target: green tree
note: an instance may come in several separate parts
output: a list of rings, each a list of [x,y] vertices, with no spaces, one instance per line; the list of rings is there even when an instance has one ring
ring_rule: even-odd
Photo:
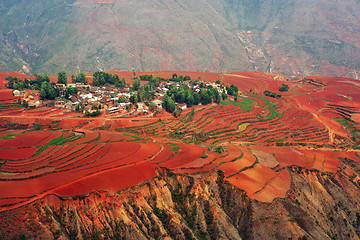
[[[176,117],[176,118],[180,116],[181,112],[181,109],[179,109],[173,112],[174,117]]]
[[[67,78],[66,73],[65,71],[62,71],[58,72],[58,79],[57,83],[59,84],[63,84],[67,85]]]
[[[163,106],[165,109],[167,111],[171,113],[173,113],[175,111],[176,105],[174,100],[167,95],[164,96]]]
[[[124,77],[123,79],[116,83],[115,82],[115,87],[123,89],[125,86],[126,88],[126,83]]]
[[[80,83],[87,84],[86,76],[85,73],[81,72],[79,72],[75,80],[75,82]]]
[[[135,91],[139,90],[139,89],[141,85],[140,80],[136,78],[135,80],[134,78],[133,84],[133,88]]]
[[[194,105],[198,105],[200,102],[200,94],[196,92],[193,93],[194,101]]]
[[[57,95],[57,93],[53,86],[52,86],[50,82],[45,81],[41,83],[40,96],[43,99],[55,99]]]
[[[237,95],[238,91],[238,87],[232,84],[230,85],[232,86],[227,86],[226,89],[228,94],[231,95]]]
[[[152,112],[154,110],[155,106],[153,102],[150,102],[149,104],[149,108]]]
[[[28,102],[25,100],[24,99],[22,103],[23,105],[24,106],[27,108],[28,108]]]
[[[12,88],[16,90],[20,90],[18,89],[20,88],[18,83],[13,83],[12,87],[13,86]]]
[[[131,103],[136,104],[138,101],[138,96],[136,95],[131,95],[129,99]]]
[[[38,130],[36,131],[41,130],[41,124],[36,122],[33,123],[34,130]]]
[[[204,89],[203,88],[200,92],[200,100],[203,105],[207,105],[207,104],[211,103],[211,98],[208,94],[208,91]]]
[[[175,101],[170,98],[169,97],[169,101],[168,101],[166,110],[171,113],[173,113],[175,110],[176,106]]]
[[[194,104],[194,97],[192,93],[193,92],[189,92],[187,95],[186,99],[187,107],[192,107]]]
[[[192,121],[195,113],[195,111],[194,107],[193,107],[190,113],[189,117],[190,121]]]
[[[218,104],[220,103],[221,99],[221,97],[218,91],[215,92],[214,102]]]
[[[279,89],[279,91],[284,92],[285,92],[289,90],[289,86],[288,85],[283,83]]]
[[[46,99],[47,95],[46,90],[43,88],[41,88],[40,93],[40,98],[42,99]]]

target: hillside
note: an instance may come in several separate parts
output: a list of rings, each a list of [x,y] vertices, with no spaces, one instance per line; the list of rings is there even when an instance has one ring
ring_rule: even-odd
[[[55,73],[65,69],[70,73],[118,69],[122,70],[151,71],[177,70],[223,72],[238,70],[272,72],[289,76],[311,75],[340,76],[358,78],[359,70],[360,19],[359,12],[360,6],[358,1],[354,0],[343,2],[333,0],[309,1],[262,0],[248,1],[217,0],[195,1],[160,1],[156,0],[138,1],[122,1],[112,0],[102,1],[80,0],[53,1],[17,0],[17,1],[0,1],[0,28],[1,70]]]
[[[169,88],[170,93],[183,86],[194,92],[236,86],[239,92],[230,96],[230,87],[226,98],[218,102],[201,103],[183,109],[177,117],[159,107],[149,112],[140,111],[141,102],[133,103],[129,109],[124,107],[125,114],[107,112],[111,105],[102,107],[101,116],[93,117],[66,108],[46,106],[47,100],[38,108],[24,108],[5,86],[5,76],[25,77],[20,73],[0,72],[0,190],[0,239],[105,239],[335,239],[360,239],[360,233],[360,101],[358,80],[348,78],[311,76],[290,80],[279,75],[254,72],[207,73],[199,72],[176,72],[179,78],[170,80],[174,72],[137,72],[141,76],[153,76],[150,81],[142,80],[138,93],[155,79]],[[133,72],[111,71],[130,84],[135,85]],[[116,94],[126,94],[126,89],[108,87]],[[94,85],[97,73],[87,75]],[[87,95],[96,86],[86,86]],[[180,76],[188,76],[191,80],[182,81]],[[282,85],[288,86],[287,91],[280,91]]]

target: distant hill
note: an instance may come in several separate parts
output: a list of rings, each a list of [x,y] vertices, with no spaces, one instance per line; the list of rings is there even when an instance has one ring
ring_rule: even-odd
[[[14,0],[10,1],[0,0],[0,70],[31,72],[46,72],[52,74],[64,69],[69,73],[116,69],[141,71],[176,70],[224,72],[239,70],[273,72],[291,76],[310,75],[342,76],[360,78],[360,2],[356,0],[341,1],[329,0],[310,1],[260,0],[208,0],[200,1],[180,0],[172,1],[150,0],[121,1],[117,0],[51,0]]]

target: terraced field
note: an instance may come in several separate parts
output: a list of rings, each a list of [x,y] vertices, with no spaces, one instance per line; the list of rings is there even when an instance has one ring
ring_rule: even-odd
[[[275,91],[284,82],[271,75],[255,73],[236,72],[222,75],[213,74],[201,75],[204,81],[208,75],[210,83],[216,81],[216,77],[221,77],[225,84],[236,84],[240,91],[236,101],[226,100],[220,103],[194,107],[195,113],[191,121],[189,117],[191,108],[184,110],[178,119],[163,111],[155,117],[93,118],[83,118],[76,113],[47,107],[27,110],[13,106],[1,109],[0,116],[0,211],[16,208],[50,195],[58,196],[62,199],[83,196],[102,190],[112,193],[124,190],[157,176],[159,169],[164,168],[175,173],[189,174],[210,171],[218,171],[223,172],[225,180],[242,189],[252,198],[261,201],[270,202],[279,197],[284,197],[290,188],[291,180],[289,168],[296,166],[312,171],[332,172],[343,171],[355,184],[360,178],[351,162],[360,162],[357,135],[359,127],[359,100],[353,88],[359,88],[354,80],[344,79],[328,79],[316,78],[312,81],[288,82],[292,88],[280,98],[276,99],[261,94],[263,90]],[[41,125],[41,131],[35,131],[33,126],[35,122]],[[323,81],[325,85],[314,86],[319,81]],[[162,76],[170,73],[157,73]],[[348,89],[349,83],[354,87]]]
[[[152,136],[162,136],[175,137],[186,140],[188,142],[197,142],[203,139],[212,144],[218,144],[231,141],[254,142],[270,144],[280,143],[327,143],[329,140],[329,134],[326,128],[317,121],[312,118],[311,114],[305,111],[291,107],[292,102],[285,100],[273,100],[267,97],[258,95],[247,95],[245,96],[239,96],[238,101],[225,101],[218,105],[214,104],[209,106],[199,107],[192,121],[187,121],[189,112],[185,113],[183,118],[155,122],[141,126],[122,128],[117,129],[120,131],[128,131],[140,134],[146,134]]]

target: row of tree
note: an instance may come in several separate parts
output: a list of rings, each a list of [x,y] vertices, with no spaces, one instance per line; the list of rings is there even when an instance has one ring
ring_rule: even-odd
[[[126,84],[124,79],[120,80],[118,75],[114,74],[110,74],[105,72],[100,71],[96,71],[93,75],[93,83],[91,83],[95,86],[114,85],[117,87],[122,88],[123,88],[127,85]]]
[[[219,104],[221,100],[221,96],[217,89],[213,87],[209,85],[207,89],[201,89],[199,93],[190,89],[185,89],[181,87],[177,88],[172,88],[166,92],[163,102],[163,108],[167,111],[171,113],[175,111],[176,107],[176,103],[186,103],[188,108],[194,106],[192,105],[197,105],[201,103],[202,105],[206,105],[213,102]]]
[[[7,87],[12,89],[21,90],[28,89],[35,90],[40,92],[40,97],[43,99],[54,99],[59,96],[59,92],[58,90],[54,88],[54,84],[51,83],[48,76],[44,73],[39,74],[35,73],[35,79],[31,80],[29,80],[26,78],[23,80],[20,78],[8,76],[5,79],[9,81],[4,85]]]
[[[72,74],[71,79],[73,83],[78,83],[87,84],[87,81],[85,73],[81,72],[80,72],[76,75],[78,76],[73,75]],[[59,72],[58,73],[58,79],[57,83],[67,85],[67,76],[65,71],[61,71]]]

